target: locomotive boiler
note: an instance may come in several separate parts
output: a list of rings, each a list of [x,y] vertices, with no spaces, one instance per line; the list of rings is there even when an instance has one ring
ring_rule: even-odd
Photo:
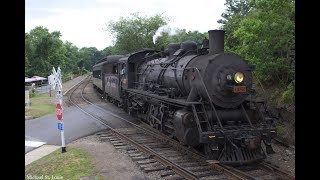
[[[167,91],[176,97],[190,96],[188,100],[190,101],[195,97],[197,91],[204,101],[211,102],[218,107],[227,108],[234,108],[240,105],[245,99],[249,95],[248,91],[250,91],[252,86],[252,76],[253,66],[247,64],[245,60],[236,54],[228,53],[224,53],[224,48],[223,31],[215,30],[209,31],[210,39],[210,44],[209,53],[206,55],[199,55],[197,49],[197,44],[191,41],[183,42],[180,44],[170,44],[167,53],[168,56],[164,58],[152,59],[142,64],[137,73],[144,74],[139,78],[139,82],[144,85],[147,83],[146,87],[141,89],[152,91],[153,88],[159,88],[161,85],[161,90]]]
[[[110,69],[101,72],[102,81],[104,85],[105,96],[125,109],[128,113],[141,119],[153,127],[186,145],[198,150],[209,159],[214,159],[227,164],[241,164],[253,162],[264,159],[267,153],[274,153],[270,143],[275,134],[275,129],[273,125],[273,118],[268,115],[264,102],[257,99],[254,94],[252,72],[255,68],[240,56],[236,54],[224,52],[224,31],[218,30],[210,30],[208,39],[199,49],[195,42],[189,41],[169,44],[168,48],[164,51],[158,51],[151,49],[146,49],[120,58],[115,62],[106,60],[104,66]],[[110,82],[114,83],[113,88]]]

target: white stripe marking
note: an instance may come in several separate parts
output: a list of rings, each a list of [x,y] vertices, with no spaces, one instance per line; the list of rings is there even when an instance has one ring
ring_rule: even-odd
[[[38,147],[44,144],[47,144],[45,142],[35,141],[25,141],[25,146],[34,147]]]

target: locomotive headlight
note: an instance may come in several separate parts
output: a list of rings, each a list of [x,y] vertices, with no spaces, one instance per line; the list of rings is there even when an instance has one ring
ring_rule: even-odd
[[[244,74],[240,72],[238,72],[234,75],[234,79],[236,83],[241,83],[244,79]]]

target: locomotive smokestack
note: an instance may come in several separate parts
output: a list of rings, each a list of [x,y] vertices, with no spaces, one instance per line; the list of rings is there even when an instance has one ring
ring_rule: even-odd
[[[210,30],[208,31],[209,37],[209,54],[216,54],[224,52],[224,31],[222,30]]]

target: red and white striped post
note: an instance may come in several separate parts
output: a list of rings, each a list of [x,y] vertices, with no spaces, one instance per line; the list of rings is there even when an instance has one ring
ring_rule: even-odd
[[[63,103],[62,84],[61,77],[61,70],[59,66],[56,72],[54,66],[52,71],[54,73],[52,74],[54,78],[53,77],[52,88],[55,89],[57,85],[58,87],[57,96],[58,102],[56,105],[56,113],[58,121],[58,129],[60,130],[61,134],[61,140],[62,144],[61,149],[62,147],[62,153],[66,152],[65,141],[63,123],[63,115],[62,117],[63,111],[62,105]]]

